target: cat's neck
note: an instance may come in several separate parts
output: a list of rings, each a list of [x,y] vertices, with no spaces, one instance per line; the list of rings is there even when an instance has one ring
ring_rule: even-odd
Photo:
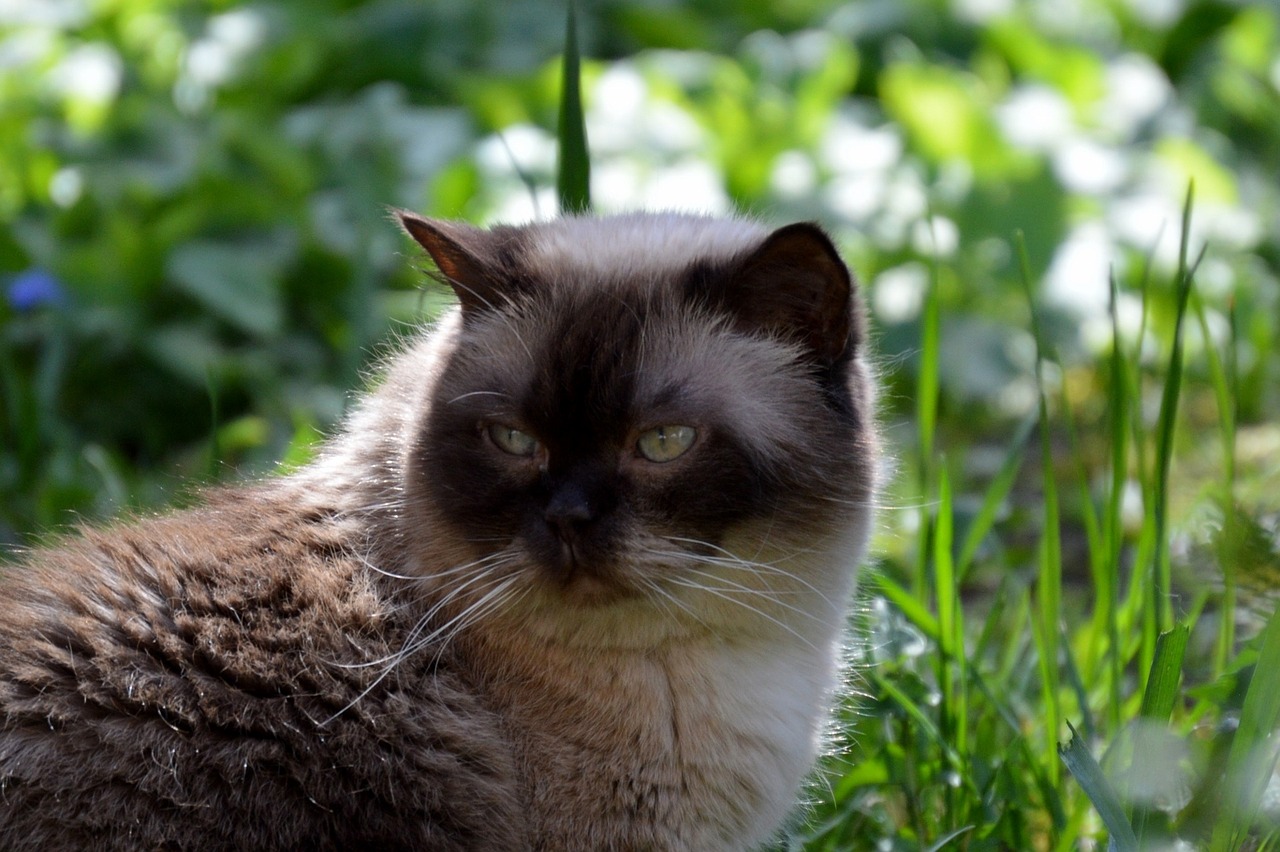
[[[594,837],[588,845],[600,849],[642,836],[649,848],[741,849],[758,845],[792,805],[791,793],[804,777],[818,749],[823,709],[838,677],[837,637],[829,637],[825,648],[812,648],[798,641],[780,644],[692,635],[643,650],[628,647],[596,648],[591,652],[560,642],[531,640],[528,634],[489,629],[460,638],[491,700],[506,721],[529,786],[525,792],[536,834],[548,840],[549,849],[582,844],[585,831],[602,829],[595,815],[610,814],[603,827],[618,835]]]

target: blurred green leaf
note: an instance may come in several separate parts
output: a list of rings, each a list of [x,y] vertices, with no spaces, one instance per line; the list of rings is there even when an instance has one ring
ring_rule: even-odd
[[[935,162],[962,161],[971,164],[976,171],[988,174],[1006,173],[1014,166],[1015,156],[998,133],[991,114],[992,99],[976,78],[966,72],[934,65],[900,62],[883,70],[879,81],[880,93],[885,108],[907,131],[921,152]]]
[[[266,245],[238,242],[230,243],[201,240],[188,243],[175,249],[168,259],[165,270],[175,283],[211,311],[245,332],[260,336],[271,336],[279,333],[283,326],[284,312],[280,284],[281,260],[274,256],[279,253]]]

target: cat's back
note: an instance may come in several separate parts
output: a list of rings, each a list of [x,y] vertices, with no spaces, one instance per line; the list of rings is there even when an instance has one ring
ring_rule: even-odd
[[[518,848],[518,819],[512,811],[510,760],[472,686],[447,656],[422,652],[392,665],[415,625],[404,622],[405,607],[382,590],[362,548],[367,533],[358,522],[277,486],[214,494],[202,508],[106,530],[93,530],[0,571],[0,848],[88,848]]]

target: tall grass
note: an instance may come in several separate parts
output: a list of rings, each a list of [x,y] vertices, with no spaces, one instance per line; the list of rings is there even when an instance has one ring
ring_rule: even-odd
[[[1233,330],[1225,358],[1213,348],[1204,308],[1194,295],[1194,277],[1204,250],[1192,258],[1188,243],[1193,205],[1189,190],[1183,214],[1178,267],[1170,288],[1157,288],[1142,276],[1143,315],[1137,348],[1153,340],[1157,293],[1169,293],[1175,318],[1157,388],[1161,407],[1150,429],[1140,406],[1150,383],[1120,332],[1115,281],[1111,285],[1112,352],[1095,369],[1107,381],[1107,413],[1101,424],[1108,468],[1098,494],[1092,494],[1070,401],[1047,377],[1063,373],[1041,330],[1032,271],[1018,240],[1029,327],[1036,342],[1037,413],[1010,436],[1008,455],[988,484],[965,535],[956,541],[954,481],[936,431],[939,315],[935,291],[926,295],[921,330],[916,432],[921,503],[932,508],[917,536],[912,577],[879,576],[871,612],[891,625],[870,627],[880,645],[867,652],[866,694],[844,709],[848,748],[831,759],[832,796],[815,807],[810,829],[795,841],[805,849],[1066,849],[1107,847],[1118,850],[1167,849],[1174,843],[1216,850],[1270,848],[1280,840],[1274,816],[1263,815],[1260,803],[1278,758],[1274,732],[1280,717],[1280,620],[1273,615],[1256,644],[1239,648],[1234,633],[1234,564],[1240,553],[1234,514],[1235,375]],[[1174,606],[1169,503],[1181,397],[1187,383],[1183,338],[1189,310],[1198,318],[1206,343],[1207,372],[1216,403],[1223,470],[1218,493],[1225,525],[1216,547],[1225,585],[1215,608],[1220,627],[1197,625],[1206,594],[1179,614]],[[1020,486],[1019,502],[1035,502],[1040,523],[1034,556],[1022,563],[999,556],[985,565],[982,542],[994,533],[1000,508]],[[1069,520],[1084,529],[1091,589],[1066,608],[1063,495],[1079,494]],[[1209,632],[1214,650],[1209,684],[1184,682],[1189,643]],[[1145,505],[1140,531],[1125,532],[1124,493],[1136,479]],[[994,595],[969,594],[963,580],[976,570],[1002,577]],[[917,645],[904,651],[882,637],[909,631]],[[1038,466],[1034,492],[1017,477]]]

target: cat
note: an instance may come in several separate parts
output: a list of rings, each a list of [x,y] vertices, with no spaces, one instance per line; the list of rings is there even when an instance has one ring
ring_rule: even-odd
[[[79,531],[0,568],[0,849],[726,850],[755,848],[775,836],[813,764],[836,684],[847,609],[868,535],[878,455],[864,317],[855,281],[825,232],[806,222],[771,230],[749,219],[656,213],[574,218],[487,230],[398,211],[399,224],[424,248],[459,304],[385,364],[380,379],[309,466],[265,481],[209,491],[194,508]]]

